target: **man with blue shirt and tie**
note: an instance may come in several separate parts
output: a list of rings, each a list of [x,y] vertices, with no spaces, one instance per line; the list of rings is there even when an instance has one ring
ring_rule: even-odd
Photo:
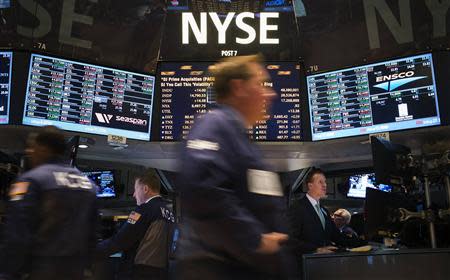
[[[289,216],[291,224],[291,238],[297,255],[300,260],[303,253],[332,253],[338,248],[334,245],[341,246],[346,245],[346,241],[334,224],[327,210],[320,206],[320,199],[325,198],[327,189],[326,178],[322,170],[315,167],[307,176],[306,181],[308,190],[306,195],[301,199],[295,202],[291,207],[289,211]]]

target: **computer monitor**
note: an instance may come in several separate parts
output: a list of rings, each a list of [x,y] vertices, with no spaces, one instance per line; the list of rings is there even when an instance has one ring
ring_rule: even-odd
[[[376,180],[375,173],[366,173],[362,174],[357,174],[349,176],[349,189],[347,195],[348,197],[357,198],[366,198],[366,188],[378,189],[386,192],[390,192],[393,188],[391,186],[383,184],[377,184]]]
[[[370,64],[312,75],[307,77],[309,111],[312,137],[313,141],[361,135],[380,132],[400,130],[440,125],[441,121],[439,110],[432,54],[424,54]]]
[[[12,63],[12,59],[13,53],[9,52],[1,51],[0,54],[0,124],[8,124],[9,122],[10,103],[11,87],[11,79]]]
[[[90,180],[96,184],[97,188],[97,197],[102,198],[112,198],[116,197],[116,186],[114,172],[111,170],[100,170],[96,171],[87,171],[82,173],[87,176]]]
[[[65,130],[104,135],[113,135],[142,140],[149,140],[152,114],[152,108],[154,88],[154,76],[136,73],[54,57],[32,54],[29,69],[22,124],[36,126],[54,125]]]
[[[411,174],[409,166],[411,165],[411,160],[410,155],[411,151],[408,147],[398,144],[394,144],[387,140],[375,137],[371,137],[372,156],[375,173],[377,179],[377,183],[390,185],[394,184],[397,185],[401,185],[403,180],[410,180]]]
[[[179,141],[186,137],[194,122],[195,117],[205,113],[216,105],[216,100],[214,90],[214,78],[210,71],[214,66],[214,62],[162,62],[159,67],[160,87],[161,94],[160,141]],[[249,134],[252,140],[259,141],[296,141],[301,140],[301,115],[300,100],[301,90],[300,65],[295,62],[272,62],[265,65],[272,80],[266,86],[271,87],[277,94],[273,101],[266,121],[259,122]]]
[[[415,201],[408,197],[404,193],[386,192],[377,189],[367,188],[364,210],[366,222],[366,232],[369,240],[383,232],[398,233],[402,231],[403,224],[399,219],[400,217],[399,208],[404,208],[410,211],[417,211]]]

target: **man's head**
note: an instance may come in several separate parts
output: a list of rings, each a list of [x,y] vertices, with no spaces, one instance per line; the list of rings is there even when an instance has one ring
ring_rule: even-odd
[[[160,195],[160,182],[152,170],[147,170],[135,177],[134,191],[133,196],[136,200],[137,205],[140,205],[146,202],[150,198],[156,195]]]
[[[214,86],[218,102],[232,106],[241,113],[248,125],[254,125],[257,121],[264,120],[267,110],[270,106],[272,101],[275,96],[275,92],[267,84],[270,80],[270,76],[262,64],[262,57],[258,55],[251,55],[249,56],[243,56],[227,58],[216,64],[212,71],[215,78]]]
[[[327,186],[326,182],[326,178],[323,171],[321,169],[317,168],[313,168],[306,178],[306,182],[308,190],[308,194],[315,199],[318,200],[326,197]]]
[[[62,157],[64,155],[66,148],[66,144],[65,140],[64,135],[59,129],[53,126],[47,126],[40,129],[39,133],[32,133],[28,136],[26,152],[27,156],[29,156],[31,165],[33,168],[45,163],[53,159]]]
[[[351,215],[349,211],[345,209],[338,209],[333,213],[332,218],[338,229],[339,229],[349,224],[351,219]]]

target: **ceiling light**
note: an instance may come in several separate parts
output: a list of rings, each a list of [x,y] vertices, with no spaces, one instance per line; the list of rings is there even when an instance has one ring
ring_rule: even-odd
[[[81,144],[77,146],[80,147],[78,148],[85,149],[89,147],[89,146],[85,144]]]

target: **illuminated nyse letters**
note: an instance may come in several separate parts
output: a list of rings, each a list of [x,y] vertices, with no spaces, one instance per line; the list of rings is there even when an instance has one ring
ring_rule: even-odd
[[[192,13],[187,13],[187,12],[182,14],[182,44],[189,44],[189,37],[191,30],[198,44],[207,44],[207,15],[209,15],[218,33],[218,44],[226,44],[226,32],[231,23],[233,18],[236,18],[236,26],[240,29],[248,34],[248,38],[242,38],[236,37],[235,41],[239,44],[249,44],[255,41],[256,37],[256,31],[254,27],[244,22],[244,19],[249,18],[254,19],[256,14],[249,12],[244,12],[237,15],[233,12],[227,14],[222,23],[217,13],[213,12],[207,13],[200,13],[200,25],[198,25],[195,18]],[[279,44],[279,38],[268,38],[268,31],[277,31],[279,26],[267,23],[269,18],[279,18],[279,13],[263,12],[259,14],[260,22],[260,35],[259,44]]]

